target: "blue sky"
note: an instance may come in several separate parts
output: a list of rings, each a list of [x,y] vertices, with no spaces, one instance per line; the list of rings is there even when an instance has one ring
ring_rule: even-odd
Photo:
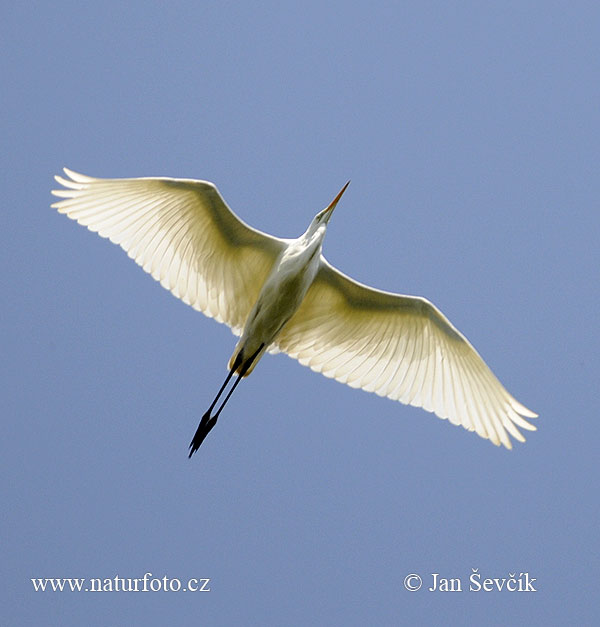
[[[422,624],[588,624],[598,619],[598,282],[600,93],[598,32],[600,11],[594,2],[214,3],[60,3],[11,4],[0,23],[5,208],[2,212],[3,324],[3,579],[5,624],[396,624],[407,621]],[[244,221],[279,236],[297,236],[349,178],[351,185],[331,221],[323,252],[343,272],[379,288],[428,297],[466,334],[515,398],[539,413],[538,430],[510,453],[427,413],[328,381],[282,355],[266,357],[235,395],[194,460],[187,459],[187,444],[222,378],[235,340],[228,330],[176,300],[112,245],[49,209],[52,177],[63,165],[94,176],[118,177],[159,175],[210,179]],[[148,572],[159,578],[210,578],[211,593],[34,593],[31,577],[137,578]],[[536,593],[468,592],[472,568],[493,579],[526,572],[536,580]],[[463,581],[463,592],[429,592],[433,573]],[[426,583],[419,592],[407,592],[402,581],[414,572]]]

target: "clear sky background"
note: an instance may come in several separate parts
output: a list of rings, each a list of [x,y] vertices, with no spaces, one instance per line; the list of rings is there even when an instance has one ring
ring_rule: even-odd
[[[110,624],[300,625],[315,624],[589,624],[598,618],[599,259],[600,13],[597,2],[169,2],[60,2],[9,3],[0,22],[3,190],[0,261],[3,274],[2,338],[3,624],[105,625]],[[345,273],[379,288],[429,297],[469,339],[513,395],[540,415],[535,432],[509,452],[428,413],[331,382],[283,355],[267,356],[235,395],[197,456],[188,461],[186,448],[207,405],[222,382],[235,339],[228,330],[178,301],[126,257],[122,250],[49,209],[53,177],[63,165],[97,177],[165,175],[213,180],[230,205],[247,223],[280,236],[297,236],[349,178],[351,185],[332,219],[323,252]],[[210,578],[211,593],[34,593],[31,577],[141,578],[148,571],[158,578]],[[529,572],[537,593],[468,592],[471,568],[490,578]],[[463,592],[428,592],[432,573],[463,580]],[[404,590],[404,577],[420,573],[425,585],[417,593]]]

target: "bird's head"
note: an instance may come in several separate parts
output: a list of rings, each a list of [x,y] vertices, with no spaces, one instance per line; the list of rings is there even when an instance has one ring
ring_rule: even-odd
[[[309,227],[308,232],[313,233],[321,226],[325,226],[326,227],[332,215],[335,208],[350,182],[348,181],[328,206],[317,214]]]

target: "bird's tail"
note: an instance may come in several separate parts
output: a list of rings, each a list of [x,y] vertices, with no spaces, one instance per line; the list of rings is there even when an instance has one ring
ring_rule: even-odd
[[[238,344],[235,349],[228,363],[228,369],[233,369],[235,365],[234,373],[246,377],[251,373],[264,353],[266,348],[265,344],[261,343],[259,347],[252,352],[249,351],[247,346]]]

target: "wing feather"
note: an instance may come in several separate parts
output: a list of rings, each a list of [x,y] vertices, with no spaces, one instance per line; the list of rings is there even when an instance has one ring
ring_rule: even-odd
[[[354,281],[334,268],[322,256],[319,271],[300,308],[283,329],[276,342],[276,348],[315,370],[346,384],[426,409],[499,445],[511,448],[510,436],[519,441],[525,441],[518,428],[536,430],[525,418],[533,418],[537,415],[522,405],[509,394],[465,337],[457,330],[437,308],[425,299],[379,291]]]
[[[239,334],[266,278],[285,245],[284,241],[249,227],[230,210],[213,184],[204,181],[165,178],[99,179],[79,174],[65,168],[66,177],[54,177],[64,188],[51,192],[61,200],[51,206],[121,247],[147,272],[180,299],[209,316],[230,326],[235,333]]]

